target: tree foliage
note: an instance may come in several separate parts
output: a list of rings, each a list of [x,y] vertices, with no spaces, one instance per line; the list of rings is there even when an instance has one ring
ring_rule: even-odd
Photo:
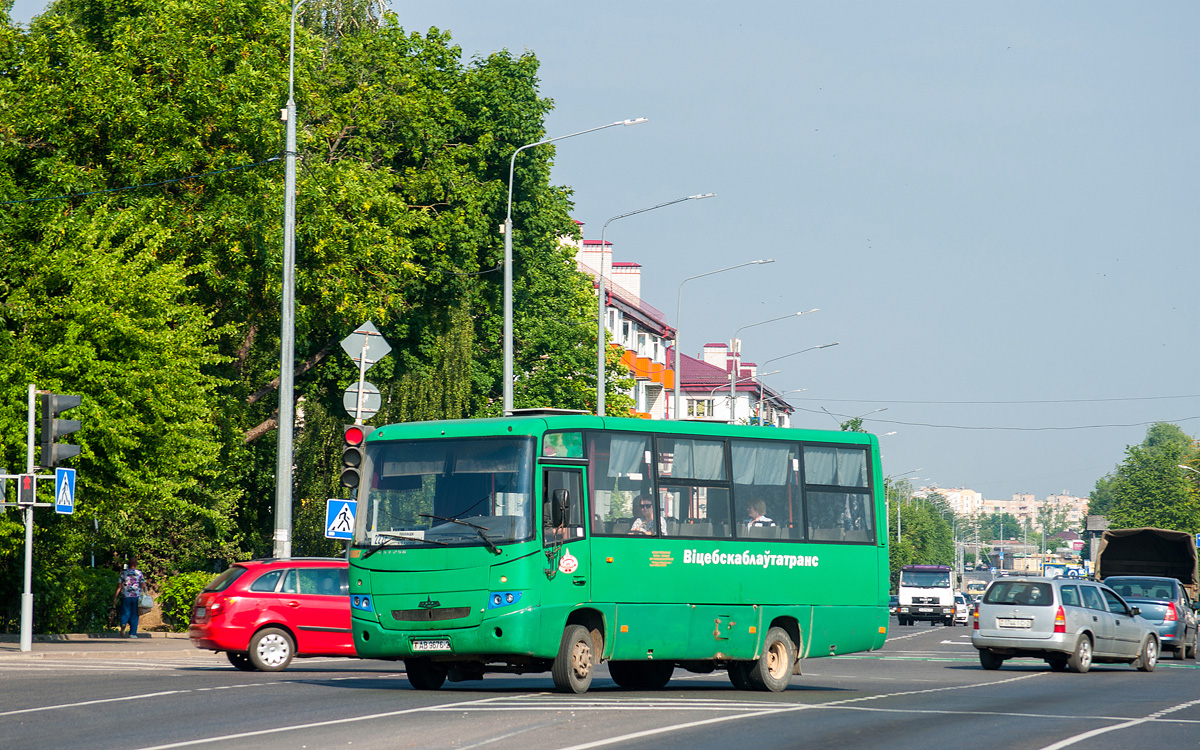
[[[137,551],[152,578],[270,550],[279,365],[284,126],[278,115],[288,93],[289,7],[260,0],[59,0],[26,31],[0,23],[0,201],[0,313],[0,436],[6,466],[23,466],[26,385],[83,395],[78,513],[68,518],[38,518],[38,547],[61,543],[64,565],[98,543],[104,563]],[[297,424],[295,482],[296,554],[330,552],[317,521],[325,498],[335,496],[343,391],[359,374],[337,343],[366,319],[372,320],[394,348],[369,374],[385,398],[377,422],[493,415],[500,412],[503,238],[496,230],[507,210],[509,158],[518,147],[544,138],[543,119],[553,103],[539,94],[536,57],[499,52],[464,63],[447,33],[408,34],[374,2],[325,0],[305,8],[296,32],[295,86],[299,161],[296,197],[296,382]],[[574,234],[569,190],[549,183],[554,148],[543,145],[518,157],[513,188],[516,405],[594,409],[594,292],[560,238]],[[16,591],[20,524],[0,520],[0,573],[5,593]],[[628,407],[628,371],[609,379],[608,403]]]
[[[913,489],[910,482],[903,479],[888,485],[887,490],[889,501],[889,528],[892,534],[889,547],[890,571],[894,589],[901,566],[912,564],[930,564],[953,565],[955,551],[952,525],[947,518],[948,511],[934,498],[912,498]],[[896,528],[900,531],[897,540]]]
[[[1132,528],[1148,526],[1192,532],[1200,531],[1200,501],[1193,476],[1178,466],[1196,457],[1197,442],[1176,425],[1168,423],[1156,423],[1149,428],[1145,439],[1140,445],[1127,447],[1124,461],[1109,475],[1098,482],[1089,502],[1089,513],[1094,514],[1101,510],[1107,516],[1110,528]]]

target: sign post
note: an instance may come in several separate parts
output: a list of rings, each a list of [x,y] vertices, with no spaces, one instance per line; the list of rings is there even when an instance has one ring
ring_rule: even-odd
[[[367,410],[368,393],[373,391],[377,396],[379,392],[374,386],[366,383],[364,378],[366,370],[390,353],[391,346],[377,329],[371,321],[366,321],[351,334],[340,342],[343,349],[359,366],[359,377],[357,387],[354,391],[354,407],[349,406],[353,386],[347,390],[344,403],[348,411],[354,418],[356,424],[362,424],[363,419],[373,416],[377,411],[364,415]]]

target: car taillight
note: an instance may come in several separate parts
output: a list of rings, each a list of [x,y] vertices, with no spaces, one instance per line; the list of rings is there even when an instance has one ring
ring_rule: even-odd
[[[1164,617],[1164,620],[1170,622],[1177,621],[1177,614],[1174,602],[1170,602]]]
[[[977,601],[973,606],[973,627],[975,630],[979,630],[979,604]]]
[[[1060,605],[1057,610],[1054,623],[1054,633],[1066,633],[1066,628],[1065,613],[1063,607]]]

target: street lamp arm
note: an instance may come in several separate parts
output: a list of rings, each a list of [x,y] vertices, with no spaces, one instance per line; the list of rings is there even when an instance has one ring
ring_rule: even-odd
[[[688,196],[612,217],[606,221],[602,228],[597,275],[598,304],[597,321],[597,416],[605,416],[606,363],[605,340],[605,314],[607,306],[604,269],[605,241],[607,226],[614,221],[690,200],[697,200],[714,197],[716,193],[707,193]]]
[[[836,342],[827,344],[814,346],[785,355],[767,360],[763,364],[764,366],[769,363],[794,356],[808,351],[836,346],[840,344],[840,342]]]
[[[619,125],[626,126],[647,122],[647,118],[635,118],[620,121],[524,145],[515,150],[510,160],[506,217],[503,227],[504,239],[504,272],[503,287],[504,291],[503,348],[503,410],[505,415],[511,415],[514,406],[513,369],[513,284],[512,273],[513,261],[512,238],[513,231],[512,214],[512,202],[514,186],[515,159],[520,152],[529,148]]]
[[[507,218],[511,221],[511,210],[513,187],[513,179],[515,167],[515,159],[520,152],[527,149],[612,127],[619,126],[629,126],[647,122],[649,118],[639,117],[615,122],[555,137],[524,145],[515,150],[510,160]],[[506,227],[506,231],[512,228]]]
[[[680,335],[680,317],[683,286],[689,281],[751,265],[757,265],[773,263],[775,259],[759,259],[685,278],[680,282],[677,298],[676,330],[674,363],[675,383],[675,397],[674,401],[675,413],[674,418],[679,420],[682,400],[681,394],[682,384],[680,365],[680,352],[681,348]]]

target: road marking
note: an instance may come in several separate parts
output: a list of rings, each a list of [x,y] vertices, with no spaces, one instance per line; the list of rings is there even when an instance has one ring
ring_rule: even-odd
[[[1042,750],[1057,750],[1096,736],[1110,732],[1140,725],[1148,722],[1157,720],[1168,714],[1200,704],[1200,698],[1149,714],[1145,717],[1110,726],[1095,729],[1069,737],[1042,748]]]
[[[696,727],[781,713],[832,707],[843,707],[851,703],[862,701],[982,687],[986,687],[1033,678],[1046,673],[1039,673],[1001,680],[965,685],[943,687],[859,697],[817,704],[795,705],[770,704],[775,708],[765,709],[763,704],[757,704],[759,710],[748,713],[690,722],[641,731],[582,744],[569,746],[560,750],[586,750],[593,748],[622,743],[632,740]]]
[[[146,699],[171,695],[181,695],[225,690],[293,684],[310,684],[313,678],[277,680],[241,684],[165,691],[69,703],[35,707],[0,712],[0,717],[102,704]],[[400,674],[372,673],[368,675],[359,675],[344,677],[320,678],[324,681],[388,678],[398,678]]]
[[[217,742],[221,742],[278,733],[332,726],[376,719],[426,712],[435,707],[419,707],[375,714],[290,726],[224,735],[140,748],[139,750],[168,750],[172,748],[184,747]],[[444,704],[435,708],[461,708],[498,700],[497,697],[471,701],[465,701],[454,704]]]

